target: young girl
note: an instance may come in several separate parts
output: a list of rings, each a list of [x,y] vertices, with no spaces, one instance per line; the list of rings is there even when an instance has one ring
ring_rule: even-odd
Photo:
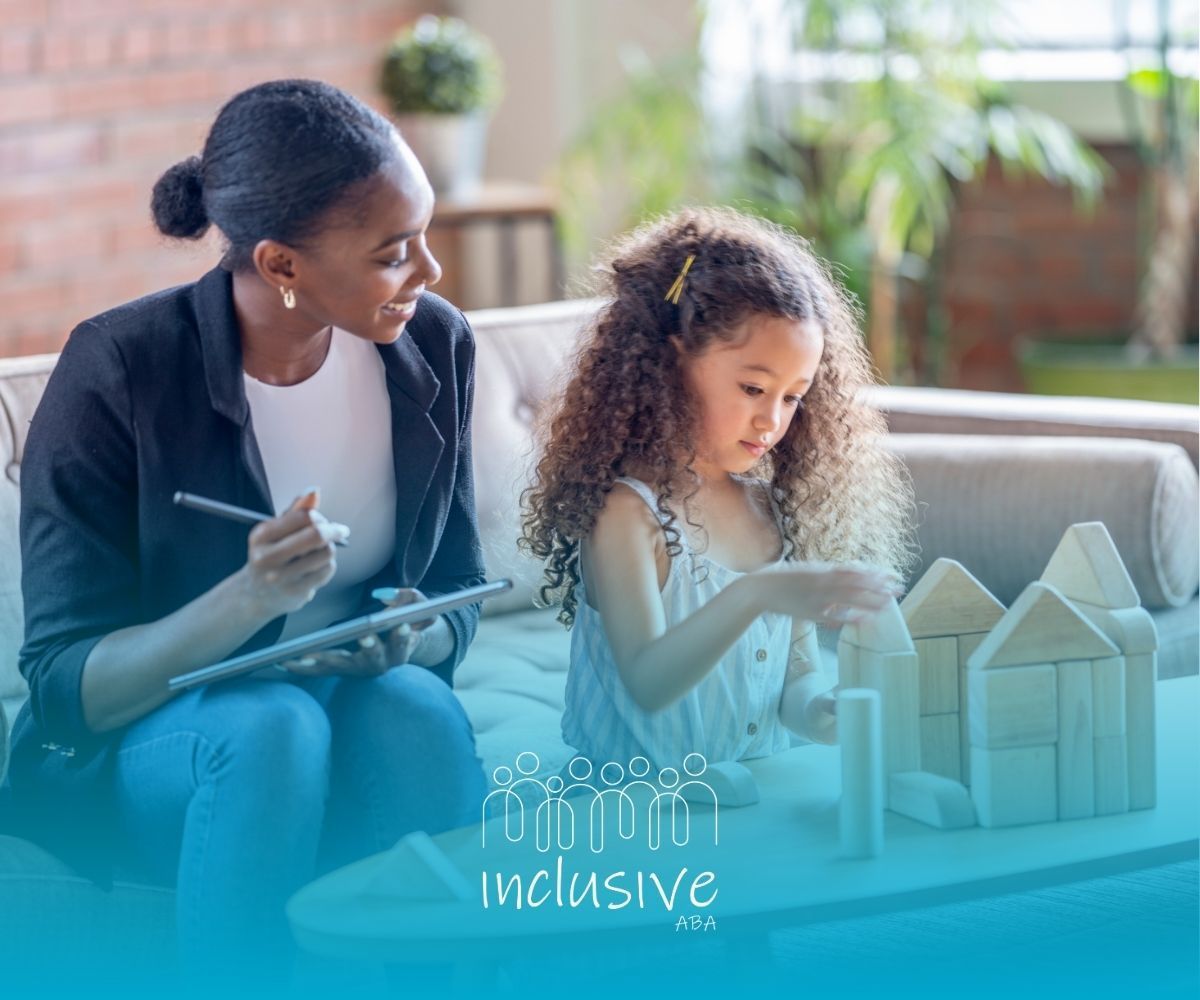
[[[760,757],[789,747],[789,730],[823,743],[837,740],[833,693],[820,670],[814,624],[841,625],[874,613],[891,600],[912,557],[911,490],[901,464],[881,448],[884,419],[857,399],[860,388],[870,382],[870,367],[848,299],[802,240],[764,222],[728,210],[698,209],[646,225],[621,241],[604,271],[611,300],[599,313],[551,423],[535,486],[527,492],[523,545],[547,563],[542,599],[561,603],[560,621],[573,629],[563,739],[590,759],[626,762],[639,755],[675,767],[692,751],[712,761]]]

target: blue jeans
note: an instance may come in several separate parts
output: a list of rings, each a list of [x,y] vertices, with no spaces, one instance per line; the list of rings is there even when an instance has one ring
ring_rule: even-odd
[[[480,814],[485,782],[470,723],[452,690],[427,670],[406,664],[375,678],[243,679],[186,692],[128,727],[116,753],[116,805],[133,875],[177,888],[178,939],[184,968],[203,970],[222,957],[238,962],[283,958],[291,949],[283,908],[288,896],[319,873],[392,846],[402,835],[418,829],[433,833],[474,822]]]

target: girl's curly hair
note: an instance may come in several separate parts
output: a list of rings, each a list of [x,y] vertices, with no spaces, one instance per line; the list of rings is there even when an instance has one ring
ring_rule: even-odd
[[[887,567],[904,576],[915,560],[912,484],[901,462],[883,448],[884,417],[861,400],[861,389],[873,381],[871,365],[858,330],[859,313],[824,264],[800,236],[730,209],[694,208],[645,224],[616,242],[599,270],[606,301],[583,338],[568,384],[549,411],[535,485],[524,492],[522,548],[545,562],[541,601],[561,604],[560,621],[570,628],[577,609],[581,541],[590,535],[617,477],[636,474],[654,490],[663,519],[667,554],[675,558],[682,550],[674,500],[686,505],[699,483],[693,468],[699,412],[685,385],[675,338],[688,356],[698,356],[716,341],[733,342],[737,326],[754,314],[817,322],[824,335],[824,349],[815,377],[789,429],[753,471],[770,484],[782,515],[788,558],[842,562],[861,560]],[[664,298],[689,255],[695,256],[676,304]]]

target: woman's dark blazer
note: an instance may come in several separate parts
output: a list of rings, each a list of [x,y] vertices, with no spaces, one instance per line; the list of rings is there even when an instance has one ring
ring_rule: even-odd
[[[56,841],[55,823],[69,823],[88,798],[107,799],[105,758],[118,733],[92,734],[84,720],[79,689],[84,663],[97,641],[117,629],[160,619],[203,593],[246,563],[247,527],[173,505],[173,494],[180,489],[266,512],[273,508],[244,390],[240,340],[233,304],[231,275],[218,267],[195,283],[148,296],[81,323],[67,341],[32,421],[21,467],[21,535],[26,635],[19,662],[31,694],[14,727],[10,780],[14,799],[39,808],[44,841]],[[474,346],[469,326],[459,311],[428,292],[399,340],[378,348],[385,367],[391,411],[397,499],[395,559],[363,591],[382,585],[418,587],[430,597],[482,582],[484,574],[474,503],[470,442]],[[448,684],[474,635],[478,605],[447,614],[456,641],[453,655],[432,670]],[[246,652],[274,642],[282,631],[283,617],[270,622],[236,652]]]

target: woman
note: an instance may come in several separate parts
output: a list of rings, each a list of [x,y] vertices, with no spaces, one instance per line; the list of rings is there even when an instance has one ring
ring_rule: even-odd
[[[26,633],[20,664],[32,694],[14,729],[12,797],[48,845],[103,881],[116,858],[142,877],[177,885],[180,945],[202,965],[252,939],[256,954],[287,946],[283,901],[318,871],[388,847],[407,831],[449,829],[476,816],[484,784],[469,722],[448,685],[477,627],[478,606],[446,614],[416,633],[366,639],[355,649],[307,658],[280,672],[171,695],[169,677],[379,607],[370,594],[379,586],[403,588],[401,601],[483,582],[469,455],[474,342],[462,314],[426,291],[441,275],[424,239],[434,200],[421,168],[390,123],[330,85],[294,79],[261,84],[234,97],[218,114],[202,153],[169,169],[153,190],[154,220],[165,235],[195,240],[214,224],[228,243],[221,265],[192,284],[159,292],[86,321],[71,334],[32,423],[23,462],[21,526]],[[178,489],[278,515],[252,529],[172,505]],[[330,521],[316,513],[317,483]]]

